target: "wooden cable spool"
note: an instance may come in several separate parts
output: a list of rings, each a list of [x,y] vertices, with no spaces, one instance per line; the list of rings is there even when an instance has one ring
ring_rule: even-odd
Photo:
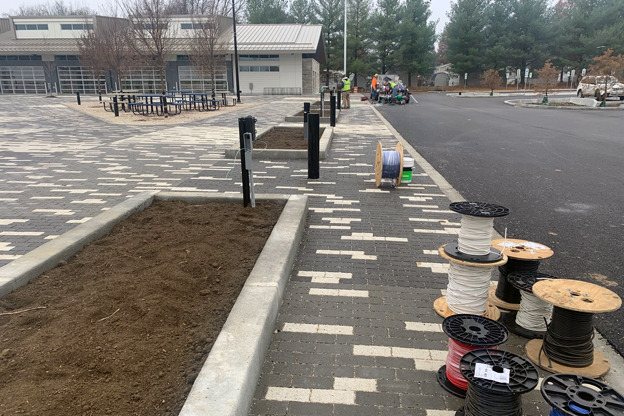
[[[382,147],[380,142],[378,142],[376,151],[375,164],[375,182],[378,188],[381,184],[382,177],[383,167],[383,152]],[[403,160],[404,150],[402,145],[399,141],[394,149],[399,153],[400,161],[400,168],[399,173],[397,178],[391,178],[394,182],[395,186],[399,186],[401,182],[402,177],[403,165]]]

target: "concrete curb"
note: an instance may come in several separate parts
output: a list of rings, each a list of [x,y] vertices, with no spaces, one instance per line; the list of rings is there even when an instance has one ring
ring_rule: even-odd
[[[0,297],[26,284],[32,279],[57,266],[60,261],[66,260],[90,243],[107,234],[117,223],[134,213],[142,210],[151,205],[154,195],[159,191],[149,191],[137,195],[121,203],[41,246],[21,257],[0,268]]]
[[[224,416],[246,416],[249,411],[260,375],[265,355],[271,339],[280,304],[295,258],[304,228],[307,212],[308,200],[307,196],[291,195],[281,216],[254,267],[192,388],[179,416],[219,415]]]
[[[589,104],[591,100],[591,106],[588,105],[583,107],[555,106],[549,105],[550,106],[541,105],[539,100],[532,100],[528,99],[524,100],[506,100],[504,103],[511,106],[525,108],[532,108],[546,110],[556,109],[561,110],[573,110],[577,111],[579,110],[586,111],[584,110],[617,111],[624,110],[624,107],[607,107],[603,108],[599,107],[600,102],[589,98],[577,98],[561,99],[556,98],[548,100],[555,103],[560,102],[572,102],[580,105],[585,104]]]
[[[308,159],[308,150],[291,150],[269,149],[264,150],[254,150],[253,154],[253,158],[259,160],[263,160],[284,159],[288,160],[293,159]],[[320,139],[320,160],[324,160],[328,156],[332,141],[333,141],[333,127],[325,126],[324,132]],[[234,159],[239,152],[238,148],[225,149],[225,158]],[[277,127],[284,128],[291,128],[302,129],[302,126],[274,126],[264,131],[257,136],[260,141],[263,135],[268,132]]]
[[[393,134],[397,140],[401,142],[407,152],[414,158],[416,163],[423,169],[443,192],[451,202],[465,201],[466,199],[456,190],[452,186],[430,163],[425,160],[379,112],[379,111],[372,107],[374,111],[380,119]],[[594,346],[608,358],[611,364],[611,369],[604,377],[604,381],[618,391],[624,391],[624,358],[618,354],[597,330],[595,331]],[[492,238],[497,239],[504,238],[495,229]]]

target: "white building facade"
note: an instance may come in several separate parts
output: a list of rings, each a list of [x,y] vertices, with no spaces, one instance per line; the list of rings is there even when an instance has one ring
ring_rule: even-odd
[[[98,26],[113,18],[101,16],[69,16],[65,17],[12,17],[0,20],[0,94],[45,94],[48,89],[55,93],[65,94],[70,93],[97,94],[99,87],[110,91],[122,88],[154,93],[160,90],[160,76],[156,69],[148,66],[133,68],[119,80],[110,72],[97,80],[80,63],[78,41],[89,29],[98,33]],[[326,62],[326,57],[321,26],[292,24],[274,25],[251,25],[239,24],[237,30],[240,89],[243,93],[260,94],[309,94],[318,92],[320,85],[320,65]],[[191,55],[190,40],[193,35],[193,19],[189,16],[175,16],[168,21],[169,33],[181,40],[167,58],[166,81],[168,90],[208,91],[212,89],[212,79],[194,67]],[[231,19],[220,17],[224,27],[220,39],[226,53],[223,73],[216,75],[215,85],[216,90],[235,92],[234,52]]]

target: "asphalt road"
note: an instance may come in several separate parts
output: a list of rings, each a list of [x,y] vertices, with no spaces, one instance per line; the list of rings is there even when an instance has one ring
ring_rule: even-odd
[[[556,254],[540,266],[540,271],[564,278],[578,279],[604,285],[624,297],[624,111],[594,111],[548,110],[516,108],[504,104],[505,98],[453,98],[441,93],[424,93],[413,95],[418,102],[402,106],[377,106],[384,116],[466,199],[498,204],[510,208],[511,215],[495,221],[495,227],[502,235],[507,227],[508,237],[526,239],[548,245]],[[624,307],[618,311],[597,316],[596,326],[618,351],[624,355]]]

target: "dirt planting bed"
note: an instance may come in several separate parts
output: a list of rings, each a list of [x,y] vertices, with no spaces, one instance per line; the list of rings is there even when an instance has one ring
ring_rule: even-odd
[[[324,108],[323,113],[321,116],[322,117],[330,117],[330,109],[326,108]],[[309,112],[315,114],[320,114],[320,110],[314,109],[313,109]],[[295,117],[299,117],[303,116],[303,110],[294,115]],[[338,110],[336,112],[338,115]]]
[[[201,367],[282,210],[282,205],[260,201],[254,209],[243,209],[242,204],[216,203],[192,205],[181,202],[155,201],[151,207],[118,224],[109,235],[91,244],[71,259],[0,300],[0,415],[24,414],[42,416],[75,415],[177,415]]]
[[[304,150],[308,149],[308,142],[303,139],[303,128],[288,128],[276,127],[261,136],[258,140],[254,142],[254,149],[264,149],[265,144],[266,142],[267,149],[281,149]],[[325,128],[319,128],[319,139],[323,134]]]

